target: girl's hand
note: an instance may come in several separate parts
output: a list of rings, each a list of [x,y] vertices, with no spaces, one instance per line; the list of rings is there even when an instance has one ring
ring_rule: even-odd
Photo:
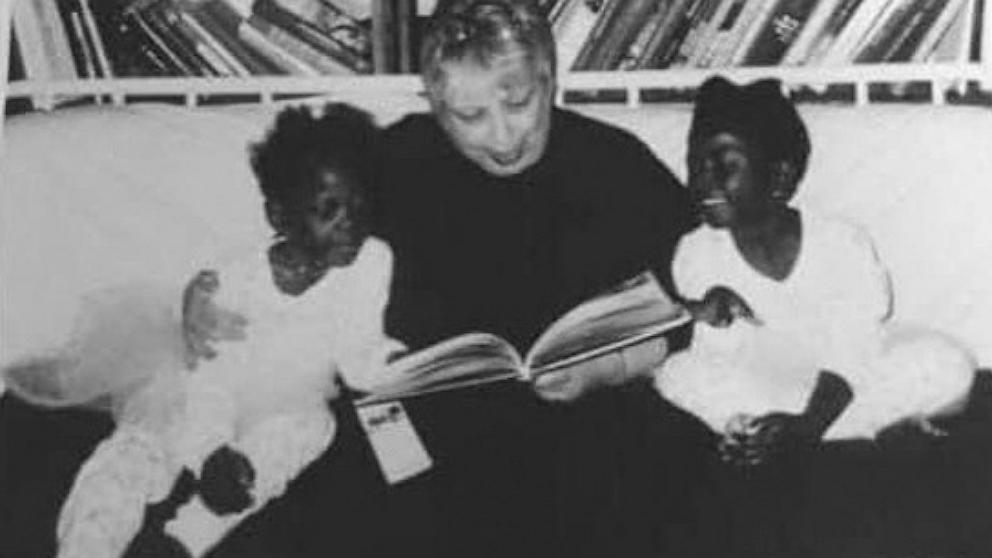
[[[198,273],[184,289],[182,309],[182,327],[186,350],[186,365],[191,370],[195,369],[200,358],[211,359],[217,355],[216,351],[212,346],[213,342],[227,340],[240,340],[245,338],[246,318],[240,314],[220,307],[214,303],[213,297],[221,286],[217,272],[212,270],[203,270]]]
[[[703,322],[715,327],[728,327],[737,319],[743,319],[755,325],[762,325],[761,321],[742,297],[730,288],[723,286],[717,286],[708,290],[701,301],[693,302],[687,305],[695,320]]]
[[[739,466],[752,466],[759,465],[773,458],[809,448],[817,444],[821,437],[820,431],[803,415],[780,412],[776,412],[757,417],[739,416],[732,420],[719,446],[721,457],[724,461]]]

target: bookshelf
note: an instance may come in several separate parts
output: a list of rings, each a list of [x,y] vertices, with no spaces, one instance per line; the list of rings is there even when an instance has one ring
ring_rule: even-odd
[[[932,27],[940,18],[940,7],[957,6],[967,12],[959,55],[941,61],[912,56],[900,62],[877,61],[851,45],[861,42],[880,51],[898,52],[896,38],[873,40],[871,33],[845,39],[847,58],[814,64],[803,64],[795,49],[811,49],[813,32],[787,10],[803,8],[807,24],[848,0],[560,0],[543,3],[552,18],[562,61],[559,102],[595,98],[574,93],[608,92],[630,106],[637,106],[657,90],[690,90],[716,71],[738,80],[777,76],[790,88],[823,90],[829,86],[848,87],[855,105],[871,101],[870,89],[877,84],[922,83],[930,89],[930,103],[943,103],[949,87],[974,82],[984,89],[992,82],[992,24],[992,0],[861,0],[861,5],[875,7],[877,13],[862,12],[863,28],[875,27],[877,38],[885,35],[887,17],[906,28],[928,8]],[[422,0],[367,0],[371,39],[369,69],[350,75],[327,75],[323,72],[260,76],[247,71],[237,75],[186,75],[128,77],[109,72],[88,77],[8,80],[13,2],[33,2],[57,0],[14,0],[0,3],[0,65],[4,73],[0,86],[0,103],[12,99],[32,99],[36,109],[52,109],[59,98],[84,98],[121,104],[148,97],[177,99],[191,106],[225,95],[238,101],[267,103],[282,97],[322,94],[335,91],[419,94],[421,86],[414,72],[417,17],[426,11]],[[724,36],[722,43],[736,44],[736,55],[727,54],[737,65],[713,65],[721,40],[724,24],[735,10],[737,20],[751,18],[752,26],[739,29],[737,39]],[[293,5],[329,3],[333,0],[247,0],[221,0],[238,7],[244,20],[258,15],[258,5],[289,2]],[[664,46],[662,7],[681,16],[681,39]],[[105,0],[129,10],[139,10],[164,2],[185,6],[185,0]],[[652,68],[646,53],[650,45],[654,53],[666,52],[664,68]],[[770,38],[786,44],[761,45]],[[835,41],[841,41],[845,30],[841,28]],[[926,33],[919,30],[917,45]]]

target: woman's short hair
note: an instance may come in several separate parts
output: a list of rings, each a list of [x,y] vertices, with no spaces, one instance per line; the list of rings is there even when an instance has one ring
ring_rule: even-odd
[[[442,83],[443,78],[441,66],[444,62],[470,59],[481,64],[487,64],[494,57],[514,49],[523,49],[541,71],[547,71],[552,78],[556,72],[555,47],[554,38],[549,23],[534,0],[442,0],[429,21],[422,43],[420,60],[422,77],[430,92]]]

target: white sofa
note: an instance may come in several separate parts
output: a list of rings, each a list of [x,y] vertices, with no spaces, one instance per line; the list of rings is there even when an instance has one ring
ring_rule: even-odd
[[[180,289],[192,272],[227,252],[260,242],[269,234],[246,158],[246,143],[259,138],[281,105],[240,105],[194,109],[170,105],[142,104],[123,107],[87,107],[9,117],[4,127],[4,157],[0,169],[0,363],[5,364],[64,344],[81,295],[91,290],[121,282],[141,281],[157,285],[178,302]],[[992,363],[992,221],[983,211],[992,208],[992,112],[985,107],[875,106],[803,106],[802,111],[812,132],[814,156],[797,201],[803,206],[845,215],[863,223],[873,235],[894,279],[897,320],[929,324],[954,336],[971,348],[984,368]],[[636,132],[683,178],[685,140],[692,107],[685,105],[650,105],[636,109],[615,105],[586,105],[578,109]],[[426,108],[421,98],[371,95],[349,100],[372,111],[384,125],[410,111]]]

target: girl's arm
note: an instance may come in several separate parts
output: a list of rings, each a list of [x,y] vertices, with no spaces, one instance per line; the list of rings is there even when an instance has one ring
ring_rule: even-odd
[[[799,414],[776,412],[745,421],[738,431],[729,432],[720,447],[724,460],[740,465],[754,465],[759,464],[776,455],[780,455],[817,444],[829,428],[840,416],[853,400],[854,394],[849,384],[840,375],[823,369],[817,378],[817,382],[804,410]]]
[[[819,375],[813,392],[802,415],[810,433],[816,436],[817,440],[821,438],[853,400],[854,394],[848,382],[839,375],[830,371],[822,370]]]

